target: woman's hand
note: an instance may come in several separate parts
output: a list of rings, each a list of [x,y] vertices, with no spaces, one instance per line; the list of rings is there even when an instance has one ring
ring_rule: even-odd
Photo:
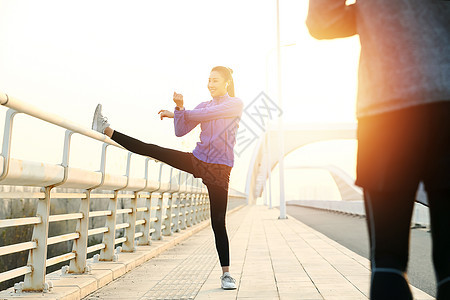
[[[170,118],[174,118],[174,113],[170,111],[166,110],[161,110],[157,113],[160,114],[161,121],[165,117]]]
[[[175,91],[173,95],[173,100],[177,106],[181,109],[183,109],[183,95],[181,94],[177,94]]]

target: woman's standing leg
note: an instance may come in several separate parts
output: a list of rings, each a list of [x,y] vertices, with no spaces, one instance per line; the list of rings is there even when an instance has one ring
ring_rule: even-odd
[[[229,244],[225,222],[228,198],[228,191],[226,188],[212,184],[206,184],[207,186],[210,200],[211,222],[215,237],[216,248],[218,253],[220,262],[224,272],[228,272],[229,266]],[[188,153],[162,147],[152,144],[147,144],[116,131],[114,131],[111,137],[112,139],[129,150],[135,153],[149,156],[164,162],[177,168],[192,173],[193,169],[192,162]]]
[[[213,231],[214,231],[216,247],[219,257],[220,263],[222,268],[228,268],[230,263],[229,254],[229,244],[226,227],[226,220],[225,222],[226,215],[228,196],[228,190],[222,187],[215,185],[210,184],[206,184],[208,189],[209,197],[210,201],[211,223]]]
[[[215,243],[223,273],[221,280],[222,289],[236,289],[235,281],[231,276],[229,272],[230,259],[229,250],[229,242],[226,227],[226,216],[228,197],[228,189],[217,185],[205,183],[208,189],[210,201],[211,222],[215,237]]]

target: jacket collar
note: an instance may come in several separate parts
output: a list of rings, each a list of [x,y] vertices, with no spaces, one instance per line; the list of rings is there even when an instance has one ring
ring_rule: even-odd
[[[227,92],[225,95],[221,96],[213,97],[213,101],[214,103],[219,102],[228,98],[229,98],[229,96]]]

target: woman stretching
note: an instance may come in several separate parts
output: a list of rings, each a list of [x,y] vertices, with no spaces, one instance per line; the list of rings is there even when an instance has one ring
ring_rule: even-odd
[[[210,202],[211,222],[215,237],[215,243],[223,273],[221,277],[221,285],[223,289],[236,289],[235,281],[229,273],[229,245],[225,223],[228,195],[229,176],[234,162],[234,154],[233,149],[236,142],[236,134],[243,109],[243,102],[238,98],[234,97],[234,84],[232,76],[232,70],[223,66],[213,67],[209,77],[208,88],[213,99],[199,104],[192,110],[185,110],[183,103],[183,96],[174,92],[173,99],[176,105],[174,112],[162,109],[158,113],[162,121],[163,117],[174,118],[175,136],[180,137],[188,133],[200,123],[201,129],[200,140],[192,153],[165,148],[152,144],[147,144],[112,129],[106,118],[101,113],[101,103],[97,106],[91,128],[106,135],[130,151],[159,160],[176,168],[192,174],[197,178],[202,178],[203,183],[207,186]]]

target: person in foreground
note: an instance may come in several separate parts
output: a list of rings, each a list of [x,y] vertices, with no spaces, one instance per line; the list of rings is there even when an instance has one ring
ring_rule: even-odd
[[[406,275],[408,258],[410,225],[415,197],[419,182],[423,181],[428,197],[433,247],[433,259],[437,282],[437,299],[450,299],[450,182],[450,2],[435,0],[356,0],[356,4],[346,5],[344,0],[310,0],[306,23],[312,36],[319,39],[341,38],[359,34],[361,46],[357,108],[358,127],[357,184],[364,188],[364,199],[371,251],[371,276],[370,299],[413,299]]]
[[[165,148],[152,144],[145,143],[112,129],[106,118],[101,113],[101,103],[97,106],[93,120],[92,129],[105,134],[128,150],[141,155],[148,156],[168,164],[176,168],[192,174],[197,178],[201,178],[207,187],[210,201],[211,222],[215,237],[215,243],[223,273],[221,277],[221,285],[223,289],[236,289],[235,279],[230,275],[229,243],[225,224],[228,196],[229,176],[234,163],[234,146],[236,142],[236,134],[243,109],[243,101],[234,96],[234,84],[232,76],[232,70],[226,67],[219,66],[213,68],[209,76],[208,87],[213,100],[202,102],[192,110],[185,109],[182,95],[174,92],[173,99],[176,105],[174,112],[163,110],[159,111],[160,118],[174,118],[175,135],[179,137],[184,136],[199,124],[201,125],[200,141],[192,153]]]

